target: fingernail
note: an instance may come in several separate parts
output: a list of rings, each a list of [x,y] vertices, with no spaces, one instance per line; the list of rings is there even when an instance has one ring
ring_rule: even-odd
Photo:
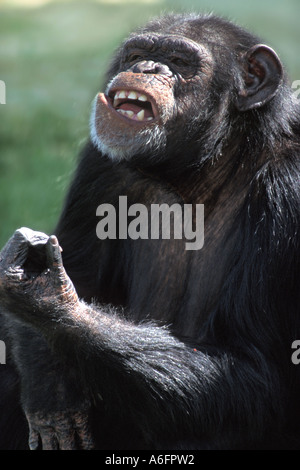
[[[51,235],[49,238],[50,243],[54,246],[57,245],[58,245],[58,241],[56,236],[55,235]]]

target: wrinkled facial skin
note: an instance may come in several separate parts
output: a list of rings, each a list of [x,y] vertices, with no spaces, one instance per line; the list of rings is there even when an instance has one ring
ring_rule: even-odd
[[[191,127],[197,120],[199,113],[199,95],[204,94],[212,71],[212,60],[209,52],[195,42],[185,38],[170,35],[164,36],[157,34],[145,34],[132,37],[126,41],[117,59],[119,66],[117,74],[110,80],[104,93],[99,93],[95,99],[91,119],[91,137],[93,142],[100,151],[116,161],[129,160],[141,158],[149,162],[152,158],[157,162],[158,156],[167,155],[170,142],[179,141],[182,145]]]

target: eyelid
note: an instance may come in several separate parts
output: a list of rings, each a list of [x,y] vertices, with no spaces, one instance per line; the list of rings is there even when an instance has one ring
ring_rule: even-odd
[[[142,58],[141,54],[133,53],[134,54],[130,54],[128,57],[128,60],[133,61],[137,60]]]
[[[169,60],[173,63],[180,63],[180,61],[182,65],[184,65],[188,66],[189,64],[189,63],[186,59],[185,57],[181,57],[180,55],[173,55],[175,56],[171,56]]]
[[[143,59],[143,52],[139,50],[125,50],[124,53],[123,59],[125,62],[129,62],[134,61],[139,59]]]

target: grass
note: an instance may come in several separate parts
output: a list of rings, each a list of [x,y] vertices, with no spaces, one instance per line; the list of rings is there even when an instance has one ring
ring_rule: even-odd
[[[247,2],[212,0],[193,0],[176,1],[166,0],[152,3],[71,1],[50,3],[37,8],[16,8],[8,5],[0,7],[0,79],[6,82],[6,105],[0,105],[0,248],[15,229],[23,225],[49,233],[54,227],[62,205],[63,198],[71,177],[79,151],[88,135],[88,125],[91,101],[101,86],[103,74],[113,51],[129,31],[161,11],[178,10],[185,8],[202,11],[212,10],[227,15],[267,38],[285,60],[293,80],[300,79],[300,62],[297,48],[299,8],[297,0],[288,0],[284,2],[277,0],[254,0]]]

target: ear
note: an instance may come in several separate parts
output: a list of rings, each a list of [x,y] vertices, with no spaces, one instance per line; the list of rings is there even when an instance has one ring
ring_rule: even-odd
[[[275,52],[269,46],[258,44],[249,49],[243,58],[243,67],[244,71],[243,82],[243,87],[239,92],[236,104],[238,110],[245,111],[262,106],[273,98],[277,92],[283,76],[283,69],[280,60]]]

